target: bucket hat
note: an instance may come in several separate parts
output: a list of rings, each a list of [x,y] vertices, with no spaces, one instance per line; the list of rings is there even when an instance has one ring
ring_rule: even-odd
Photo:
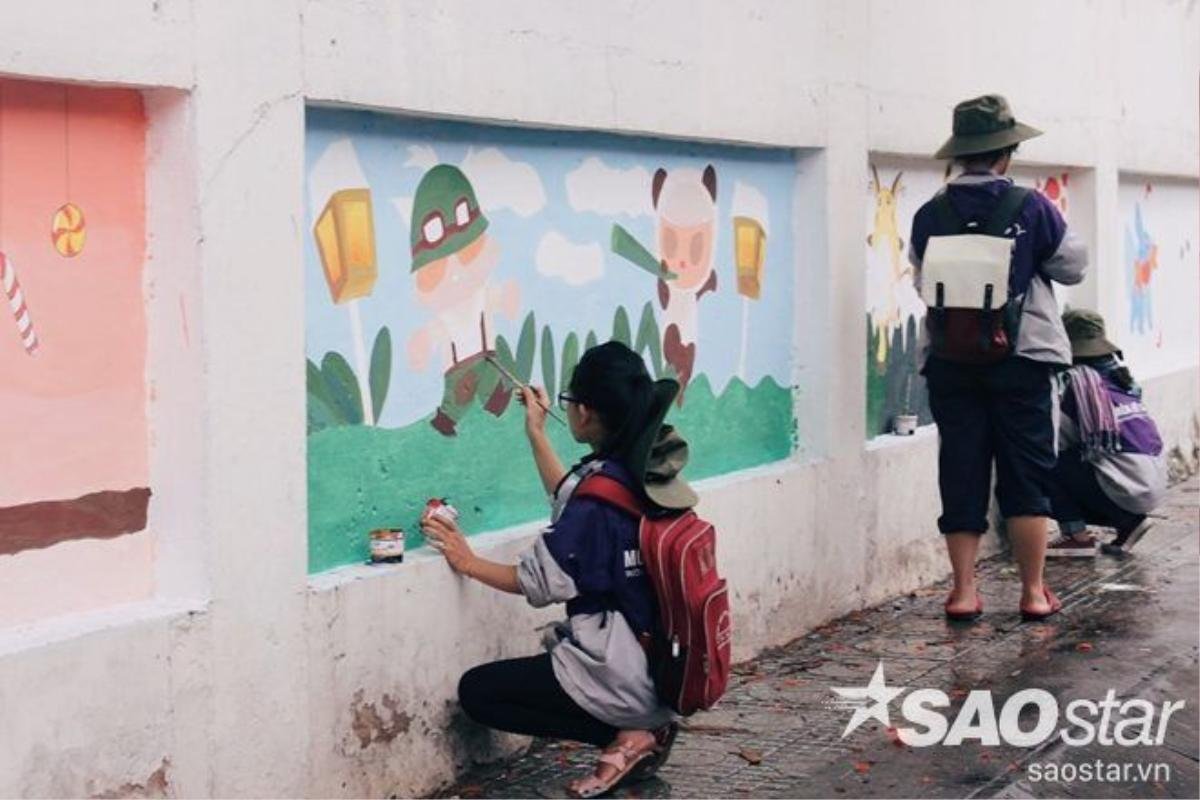
[[[629,463],[635,475],[642,474],[644,492],[650,501],[664,509],[683,510],[691,508],[699,502],[699,497],[680,475],[688,461],[688,442],[671,426],[663,422],[680,389],[679,383],[672,379],[660,379],[654,383],[654,393],[647,424],[630,449]]]
[[[1120,355],[1122,350],[1106,338],[1105,321],[1099,313],[1084,309],[1070,309],[1063,314],[1062,318],[1071,346],[1073,356],[1086,358],[1115,354]]]
[[[1042,131],[1019,122],[1014,117],[1006,99],[1002,95],[988,94],[961,102],[955,106],[953,113],[952,135],[935,154],[935,158],[945,159],[998,150],[1041,135]]]

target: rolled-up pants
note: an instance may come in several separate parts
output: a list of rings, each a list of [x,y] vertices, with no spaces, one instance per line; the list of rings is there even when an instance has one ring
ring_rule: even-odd
[[[1002,516],[1051,516],[1051,475],[1056,463],[1053,411],[1053,365],[1013,356],[995,365],[962,365],[930,356],[925,368],[931,411],[939,431],[939,486],[943,509],[937,525],[942,533],[963,532],[986,533],[993,461],[996,469],[996,496]]]

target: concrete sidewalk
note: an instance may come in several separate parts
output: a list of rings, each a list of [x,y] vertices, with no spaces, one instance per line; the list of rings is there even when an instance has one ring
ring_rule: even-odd
[[[1157,524],[1131,557],[1050,560],[1047,580],[1066,604],[1062,614],[1046,623],[1022,623],[1017,612],[1018,586],[1015,570],[1004,556],[980,565],[986,615],[976,624],[947,624],[940,610],[947,584],[940,584],[845,617],[737,668],[734,682],[718,709],[687,719],[671,759],[656,778],[618,793],[630,797],[1193,797],[1198,795],[1198,623],[1200,619],[1200,551],[1198,547],[1198,484],[1195,478],[1174,488]],[[991,689],[998,715],[1005,698],[1026,687],[1048,690],[1062,708],[1075,699],[1103,700],[1110,688],[1118,699],[1143,698],[1161,709],[1164,701],[1187,701],[1170,719],[1161,746],[1067,746],[1055,735],[1037,747],[983,746],[971,738],[958,746],[906,747],[884,724],[871,720],[843,739],[852,712],[831,687],[865,687],[881,663],[889,686],[941,690],[951,698],[950,722],[971,690]],[[562,797],[566,778],[591,768],[596,751],[570,743],[538,742],[521,760],[478,770],[442,795],[467,797]],[[1135,764],[1117,780],[1082,782],[1078,766],[1100,760],[1103,774],[1112,778],[1112,764]],[[890,704],[892,726],[904,725],[899,697]],[[1024,730],[1034,727],[1034,709],[1020,716]]]

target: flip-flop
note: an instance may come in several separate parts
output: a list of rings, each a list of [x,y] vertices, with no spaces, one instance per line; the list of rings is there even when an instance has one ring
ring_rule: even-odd
[[[599,763],[611,765],[616,771],[609,779],[603,780],[594,774],[589,774],[575,789],[569,786],[565,789],[570,797],[581,798],[594,798],[612,791],[628,780],[633,770],[655,755],[657,747],[642,751],[633,751],[625,747],[619,747],[615,750],[603,752],[598,759]]]
[[[981,595],[977,592],[977,602],[975,610],[965,611],[960,610],[954,611],[950,611],[950,599],[948,596],[944,604],[944,612],[947,619],[951,621],[973,621],[979,618],[983,612],[983,604]]]
[[[1062,603],[1057,597],[1049,588],[1044,586],[1044,596],[1049,606],[1049,610],[1043,612],[1030,610],[1026,606],[1022,605],[1020,607],[1021,618],[1025,621],[1042,621],[1059,612],[1062,608]]]

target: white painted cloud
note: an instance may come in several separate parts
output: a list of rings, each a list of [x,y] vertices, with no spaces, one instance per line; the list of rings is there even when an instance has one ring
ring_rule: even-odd
[[[604,275],[604,250],[599,243],[591,242],[580,244],[573,243],[560,233],[552,230],[543,235],[536,250],[536,265],[539,273],[545,276],[559,279],[572,286],[579,286],[599,280]]]
[[[390,200],[398,216],[405,227],[411,227],[411,217],[413,205],[413,198],[409,196],[393,197]]]
[[[644,167],[637,167],[623,170],[610,167],[597,157],[589,156],[579,167],[567,174],[565,183],[569,205],[576,211],[592,212],[607,216],[624,215],[632,217],[654,215],[651,193],[651,175]]]
[[[522,217],[529,217],[539,212],[546,205],[546,195],[540,178],[535,168],[529,163],[511,160],[497,148],[489,147],[478,150],[470,148],[460,167],[474,186],[481,207],[486,211],[510,209]]]
[[[313,163],[308,174],[308,186],[311,218],[315,221],[334,192],[349,188],[370,188],[352,141],[348,137],[332,141]]]
[[[425,145],[410,145],[407,149],[408,153],[408,157],[404,164],[405,167],[414,167],[426,171],[440,163],[435,150],[431,146]]]
[[[731,203],[731,215],[736,216],[744,216],[752,218],[759,222],[765,232],[769,233],[770,228],[768,203],[762,192],[753,186],[736,180]]]

